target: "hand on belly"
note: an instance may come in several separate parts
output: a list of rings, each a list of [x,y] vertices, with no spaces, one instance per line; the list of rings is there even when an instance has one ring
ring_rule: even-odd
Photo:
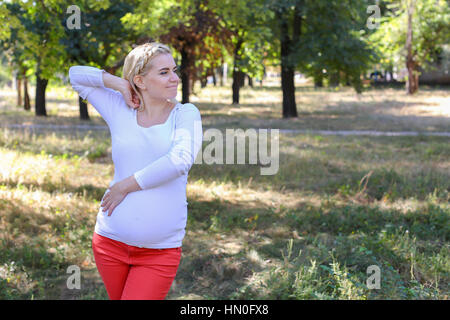
[[[127,192],[124,192],[120,186],[120,182],[115,184],[107,190],[110,190],[105,195],[102,201],[101,207],[103,207],[103,212],[108,211],[108,216],[110,216],[113,212],[116,207],[120,204],[127,195]]]

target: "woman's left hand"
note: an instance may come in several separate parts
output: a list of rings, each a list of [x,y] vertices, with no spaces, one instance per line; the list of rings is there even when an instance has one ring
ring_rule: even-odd
[[[110,216],[115,208],[121,203],[128,193],[124,190],[124,186],[125,182],[124,181],[120,181],[108,189],[109,190],[111,191],[107,192],[102,201],[102,205],[100,206],[104,207],[103,212],[108,211],[109,211],[108,216]]]

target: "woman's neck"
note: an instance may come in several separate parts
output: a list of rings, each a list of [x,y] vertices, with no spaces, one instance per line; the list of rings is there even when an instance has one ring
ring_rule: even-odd
[[[147,98],[144,94],[143,96],[145,108],[143,111],[148,119],[152,119],[157,118],[163,114],[165,113],[166,109],[172,105],[173,104],[169,103],[167,99],[156,99],[148,97]]]

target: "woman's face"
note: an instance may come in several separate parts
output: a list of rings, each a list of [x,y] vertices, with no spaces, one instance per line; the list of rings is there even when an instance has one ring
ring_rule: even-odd
[[[177,94],[177,89],[180,79],[177,74],[178,72],[177,67],[171,54],[159,54],[151,60],[152,66],[149,71],[144,77],[139,75],[134,77],[134,81],[137,87],[141,88],[141,92],[146,91],[151,98],[164,99],[175,98]]]

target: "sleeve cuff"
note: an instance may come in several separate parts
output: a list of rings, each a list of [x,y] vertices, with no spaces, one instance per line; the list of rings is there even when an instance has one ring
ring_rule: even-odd
[[[141,180],[140,176],[139,171],[137,173],[136,171],[133,175],[137,183],[143,191],[145,189]]]
[[[107,72],[103,69],[98,69],[100,70],[99,75],[99,79],[100,77],[99,82],[100,86],[104,88],[105,86],[103,80],[103,73]]]

